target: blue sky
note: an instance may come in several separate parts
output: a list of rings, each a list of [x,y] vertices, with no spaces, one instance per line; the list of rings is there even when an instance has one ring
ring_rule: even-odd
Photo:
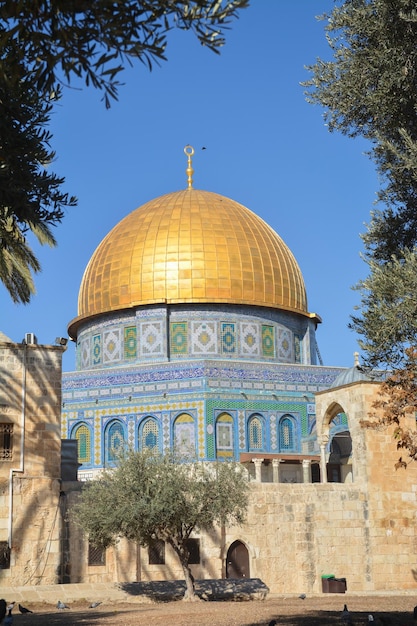
[[[68,210],[63,223],[54,230],[59,246],[54,249],[34,247],[44,269],[36,279],[37,293],[29,305],[13,305],[4,287],[0,287],[0,329],[14,341],[21,341],[26,332],[34,332],[40,343],[53,343],[57,336],[67,336],[67,323],[76,316],[78,291],[85,266],[100,241],[115,224],[134,209],[154,197],[186,187],[184,145],[194,145],[194,187],[223,194],[247,206],[270,224],[292,250],[301,268],[307,289],[309,310],[320,315],[323,321],[316,335],[324,365],[351,366],[358,341],[347,325],[360,296],[351,287],[366,274],[367,267],[360,257],[362,246],[360,235],[372,209],[379,183],[373,165],[365,155],[366,143],[327,132],[320,107],[307,104],[300,82],[309,78],[305,66],[314,63],[317,57],[328,58],[330,53],[324,34],[324,24],[314,17],[333,8],[333,0],[252,0],[252,6],[241,13],[240,19],[233,23],[220,56],[202,47],[191,33],[171,32],[168,42],[167,61],[150,72],[140,62],[122,74],[125,85],[120,88],[119,101],[106,111],[99,92],[92,89],[67,89],[53,116],[50,128],[57,157],[53,170],[66,178],[65,189],[79,198],[79,206]],[[70,344],[64,358],[64,371],[72,371],[75,363],[74,345]]]

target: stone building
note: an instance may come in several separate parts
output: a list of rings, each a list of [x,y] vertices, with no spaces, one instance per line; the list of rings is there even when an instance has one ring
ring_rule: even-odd
[[[62,374],[62,382],[61,417],[55,412],[55,500],[45,508],[52,511],[59,500],[61,533],[56,535],[59,546],[49,552],[48,563],[55,566],[56,582],[158,580],[183,576],[168,547],[159,543],[146,549],[123,542],[105,552],[95,550],[67,518],[81,485],[114,463],[121,446],[191,452],[200,460],[231,459],[245,464],[252,482],[247,524],[239,528],[222,528],[210,535],[194,536],[190,545],[196,578],[260,577],[274,593],[321,592],[323,575],[332,574],[346,579],[350,591],[415,589],[415,523],[417,476],[414,467],[395,472],[396,449],[390,432],[364,430],[360,421],[367,416],[380,384],[364,375],[357,363],[350,369],[324,366],[319,357],[315,335],[320,316],[308,310],[306,291],[300,268],[284,241],[252,211],[220,194],[192,189],[192,147],[186,147],[188,188],[151,200],[120,221],[98,246],[86,268],[80,287],[77,318],[69,323],[69,335],[76,343],[76,371]],[[79,481],[69,474],[59,484],[60,436],[65,447],[76,443]],[[7,483],[5,479],[0,521],[6,542]],[[36,346],[40,353],[60,355],[60,348]],[[5,458],[0,475],[17,477]],[[8,345],[15,352],[33,349],[25,343]],[[9,569],[0,575],[13,575],[13,541]],[[18,409],[11,421],[18,425]],[[32,538],[32,551],[40,543]]]
[[[37,344],[36,337],[29,332],[21,343],[15,343],[0,332],[0,579],[2,583],[18,585],[57,582],[61,560],[61,521],[60,504],[61,482],[61,439],[60,424],[63,345],[43,346]]]

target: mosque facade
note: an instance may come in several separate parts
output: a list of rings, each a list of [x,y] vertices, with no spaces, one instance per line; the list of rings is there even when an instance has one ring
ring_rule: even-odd
[[[175,448],[202,460],[229,459],[251,463],[252,459],[264,458],[260,470],[267,480],[272,480],[272,461],[280,461],[280,479],[292,482],[303,480],[302,461],[307,462],[313,480],[319,480],[319,449],[316,436],[314,393],[330,386],[342,369],[318,365],[315,331],[321,319],[309,311],[303,277],[295,258],[282,239],[259,217],[241,204],[218,194],[192,188],[192,148],[186,147],[188,188],[152,200],[121,220],[96,249],[84,273],[79,294],[78,317],[69,324],[69,335],[76,343],[76,371],[63,376],[63,436],[79,441],[80,479],[90,479],[97,471],[114,463],[118,448],[126,444],[136,449],[155,447],[162,451]],[[334,426],[335,433],[347,430],[343,415]]]

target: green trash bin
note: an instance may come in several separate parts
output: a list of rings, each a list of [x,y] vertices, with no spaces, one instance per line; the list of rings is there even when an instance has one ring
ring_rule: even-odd
[[[346,578],[337,578],[332,574],[322,575],[322,593],[345,593],[347,588]]]
[[[325,574],[321,576],[322,582],[322,592],[325,593],[331,593],[330,587],[331,585],[331,581],[335,579],[335,575],[333,574]]]
[[[333,593],[345,593],[347,589],[347,587],[346,578],[335,578],[330,580],[330,592]]]

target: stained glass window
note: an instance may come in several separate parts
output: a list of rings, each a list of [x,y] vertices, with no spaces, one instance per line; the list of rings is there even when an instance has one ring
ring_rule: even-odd
[[[151,418],[147,418],[143,424],[141,432],[141,441],[140,445],[141,449],[146,449],[144,448],[152,449],[158,446],[159,430],[158,425],[155,419]]]
[[[248,426],[249,444],[250,450],[261,450],[263,447],[263,435],[262,422],[260,418],[256,416],[250,418]]]
[[[78,462],[81,463],[86,464],[91,462],[91,435],[89,427],[84,424],[82,424],[76,429],[74,437],[78,442]]]
[[[233,457],[233,420],[232,416],[226,413],[221,413],[216,420],[216,456],[219,458],[229,458]]]
[[[185,456],[194,456],[196,451],[195,436],[195,425],[193,417],[188,414],[183,413],[177,417],[174,423],[174,443],[176,452]]]
[[[124,432],[123,425],[118,421],[113,421],[107,430],[106,437],[106,453],[107,461],[112,462],[116,461],[117,457],[121,450],[124,444]]]
[[[285,416],[280,420],[279,425],[279,438],[280,450],[293,450],[295,445],[294,434],[294,427],[293,420],[289,417]]]

